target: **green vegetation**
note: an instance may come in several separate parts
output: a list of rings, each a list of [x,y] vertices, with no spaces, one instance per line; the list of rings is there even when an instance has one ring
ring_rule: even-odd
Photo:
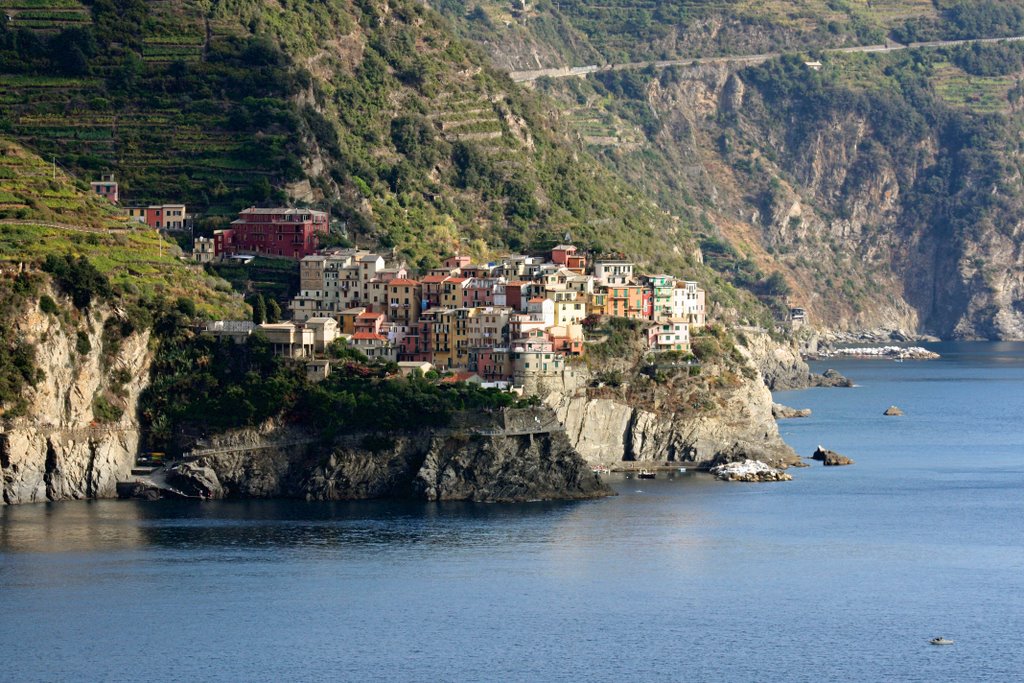
[[[12,321],[15,313],[23,309],[29,300],[37,294],[40,282],[38,277],[23,272],[13,276],[4,272],[0,277],[0,414],[4,417],[16,417],[24,414],[27,406],[23,393],[25,389],[36,384],[43,379],[35,364],[35,349],[13,331]]]
[[[418,267],[436,266],[438,254],[461,249],[481,256],[500,248],[526,249],[560,240],[568,230],[580,245],[629,248],[642,258],[662,258],[658,238],[686,239],[673,220],[567,142],[564,131],[549,119],[542,101],[513,87],[506,78],[487,67],[487,56],[452,37],[443,19],[416,1],[402,0],[385,5],[375,0],[296,1],[283,6],[255,0],[207,3],[190,0],[146,4],[138,0],[98,0],[92,4],[91,22],[43,33],[14,24],[0,29],[0,81],[9,95],[0,99],[0,129],[89,178],[103,170],[115,170],[129,201],[183,200],[198,210],[223,217],[252,202],[280,202],[291,183],[307,180],[314,198],[346,223],[347,235],[336,238],[395,248]],[[224,272],[241,290],[260,291],[283,302],[288,293]],[[200,227],[206,232],[218,223],[209,217]]]
[[[70,297],[76,308],[83,309],[89,306],[94,297],[101,300],[110,296],[111,290],[109,279],[98,271],[84,256],[74,257],[68,253],[63,259],[52,254],[48,254],[42,265],[42,270],[50,274],[59,287]]]
[[[23,148],[0,138],[0,263],[33,264],[51,273],[61,289],[71,297],[79,308],[87,307],[94,296],[117,298],[125,302],[146,305],[161,298],[194,297],[199,303],[199,313],[213,317],[241,317],[243,308],[239,300],[231,295],[227,284],[179,262],[177,248],[163,240],[156,232],[128,222],[109,203],[81,188],[63,170],[54,168]],[[46,202],[59,197],[62,207],[56,208]]]
[[[910,23],[944,26],[951,18],[939,13],[931,0],[717,0],[674,0],[670,2],[650,2],[646,0],[612,0],[596,3],[585,0],[569,0],[528,2],[528,10],[509,10],[508,4],[497,0],[443,0],[437,5],[465,36],[494,45],[529,45],[521,54],[550,55],[545,66],[554,66],[559,62],[575,65],[695,57],[716,54],[752,54],[761,52],[883,42],[889,32]]]
[[[147,439],[150,449],[175,451],[181,437],[255,425],[275,415],[316,428],[327,440],[343,433],[360,432],[390,433],[399,430],[447,426],[458,411],[492,409],[516,404],[515,395],[464,383],[442,384],[420,377],[403,378],[396,376],[397,366],[386,363],[367,363],[364,357],[339,345],[332,350],[334,356],[350,359],[338,366],[327,380],[313,385],[307,380],[303,365],[274,355],[268,342],[260,335],[252,335],[245,345],[193,335],[181,314],[169,309],[160,316],[155,325],[160,337],[151,384],[143,395],[141,412],[148,427]]]

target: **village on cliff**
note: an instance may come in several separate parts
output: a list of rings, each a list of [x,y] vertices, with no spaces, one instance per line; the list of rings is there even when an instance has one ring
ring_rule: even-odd
[[[438,371],[449,381],[466,381],[511,389],[532,385],[538,378],[559,376],[571,358],[581,356],[589,340],[587,331],[602,315],[642,321],[649,351],[689,355],[691,333],[707,324],[705,292],[697,282],[682,280],[667,274],[640,274],[633,263],[621,255],[599,255],[591,259],[571,244],[559,244],[543,256],[510,254],[488,263],[474,264],[469,256],[451,255],[439,267],[414,275],[403,262],[388,262],[384,255],[354,248],[319,248],[319,238],[328,233],[328,216],[324,212],[290,208],[248,208],[229,227],[194,241],[194,258],[202,263],[268,257],[298,261],[300,289],[290,303],[291,320],[283,322],[224,320],[208,323],[206,333],[240,342],[255,333],[263,334],[277,354],[305,362],[310,379],[321,380],[331,373],[329,350],[341,342],[370,358],[396,362],[403,373]]]

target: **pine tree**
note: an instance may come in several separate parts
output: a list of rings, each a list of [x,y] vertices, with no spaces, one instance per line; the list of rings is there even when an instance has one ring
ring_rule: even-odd
[[[252,314],[252,322],[257,325],[262,324],[267,320],[267,309],[265,301],[261,294],[257,294],[252,299],[251,303],[253,311]]]
[[[273,298],[269,298],[267,301],[267,322],[275,323],[280,321],[282,312],[281,308],[277,301]]]

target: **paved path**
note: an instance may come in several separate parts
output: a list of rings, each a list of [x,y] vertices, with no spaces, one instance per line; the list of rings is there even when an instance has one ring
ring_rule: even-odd
[[[79,232],[99,234],[103,234],[127,232],[127,228],[120,229],[114,228],[109,229],[88,227],[79,225],[46,222],[42,221],[14,219],[0,219],[0,225],[20,225],[35,226],[65,231]]]
[[[754,55],[687,58],[680,59],[636,62],[617,64],[591,65],[576,67],[565,67],[509,72],[515,82],[528,82],[543,77],[555,78],[578,77],[597,72],[642,69],[652,67],[657,69],[673,66],[683,66],[695,64],[756,64],[782,56],[781,51]],[[910,49],[945,47],[977,43],[981,44],[1024,41],[1024,35],[1014,37],[921,42],[908,44],[895,43],[837,48],[824,48],[819,51],[827,53],[887,53]]]

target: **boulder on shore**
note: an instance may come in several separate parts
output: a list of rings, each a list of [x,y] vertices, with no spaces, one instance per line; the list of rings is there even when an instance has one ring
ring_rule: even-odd
[[[904,415],[903,411],[895,405],[892,405],[884,411],[883,415],[888,416],[900,416]]]
[[[822,461],[825,466],[841,466],[854,464],[853,460],[834,451],[825,448],[819,445],[812,457],[813,460]]]
[[[812,413],[811,409],[797,409],[777,403],[772,403],[772,416],[776,419],[788,419],[809,417]]]
[[[791,475],[779,469],[770,466],[763,462],[754,460],[747,460],[740,462],[727,463],[715,467],[710,470],[713,475],[724,481],[756,482],[785,481],[793,480]]]
[[[830,369],[819,375],[813,375],[814,386],[821,387],[836,387],[849,388],[854,386],[852,381],[834,369]]]

